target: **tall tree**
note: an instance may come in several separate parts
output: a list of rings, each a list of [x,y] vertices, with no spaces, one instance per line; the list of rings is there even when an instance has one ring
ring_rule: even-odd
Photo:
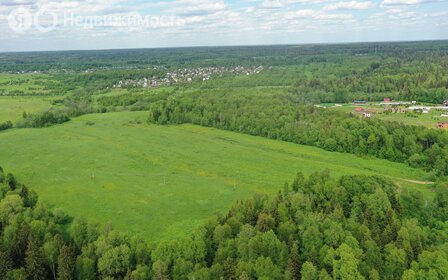
[[[301,272],[302,280],[317,280],[318,278],[318,272],[316,266],[311,262],[308,261],[304,263],[301,269]]]
[[[288,272],[291,279],[299,279],[300,277],[300,257],[297,243],[294,243],[290,251],[288,259],[287,268],[287,272]]]
[[[44,267],[44,259],[41,252],[41,248],[38,239],[34,235],[30,233],[28,241],[28,247],[25,254],[26,255],[25,260],[25,269],[29,279],[37,280],[41,280],[47,279],[47,274]]]
[[[76,260],[76,256],[74,246],[72,245],[64,245],[61,249],[58,258],[58,279],[61,280],[70,280],[75,279]]]
[[[13,264],[8,254],[7,253],[0,250],[0,279],[5,279],[8,271],[12,268]]]

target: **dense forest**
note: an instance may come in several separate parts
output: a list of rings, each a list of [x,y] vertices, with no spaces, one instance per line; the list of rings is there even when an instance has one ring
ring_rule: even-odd
[[[369,66],[367,59],[356,59],[344,58],[340,65],[333,63],[317,63],[310,67],[312,75],[299,74],[292,91],[302,96],[303,101],[309,103],[332,102],[347,103],[356,100],[362,100],[379,101],[386,97],[398,100],[416,101],[439,104],[448,99],[448,55],[435,55],[420,59],[413,58],[401,59],[394,57],[390,57],[372,60]]]
[[[250,200],[237,202],[225,216],[216,216],[188,237],[180,240],[151,244],[146,243],[138,236],[130,236],[114,230],[111,226],[87,223],[83,218],[78,218],[67,228],[71,219],[63,211],[56,209],[51,211],[38,201],[36,193],[17,181],[12,174],[6,174],[0,168],[0,279],[228,279],[444,279],[448,273],[448,185],[439,185],[436,189],[435,199],[429,204],[421,199],[420,193],[406,192],[399,193],[396,186],[382,177],[346,176],[336,180],[331,178],[327,170],[313,175],[306,179],[300,172],[290,185],[286,184],[276,197],[270,198],[259,194]]]
[[[152,104],[149,116],[149,122],[160,124],[173,124],[190,123],[213,127],[307,145],[316,146],[326,150],[373,156],[399,162],[405,162],[414,167],[421,167],[433,172],[437,176],[443,176],[448,174],[447,156],[448,134],[443,131],[414,126],[408,126],[394,122],[389,122],[372,119],[363,119],[354,115],[302,105],[300,98],[293,94],[262,95],[246,94],[239,95],[215,92],[211,94],[200,93],[185,95],[180,95]]]
[[[262,46],[205,47],[145,49],[78,51],[7,53],[0,53],[0,72],[43,71],[102,69],[145,69],[155,65],[169,68],[178,67],[247,65],[260,64],[277,66],[280,65],[295,65],[303,63],[334,61],[340,61],[342,56],[362,56],[375,55],[381,57],[393,56],[402,59],[419,58],[437,55],[446,55],[448,51],[448,46],[445,41],[426,41],[422,42],[389,42],[367,43],[339,44],[282,45]]]

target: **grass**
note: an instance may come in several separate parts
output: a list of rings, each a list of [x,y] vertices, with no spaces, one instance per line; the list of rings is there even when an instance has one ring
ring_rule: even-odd
[[[37,191],[41,199],[51,207],[64,209],[75,217],[84,216],[91,220],[103,223],[110,221],[120,230],[140,233],[149,240],[174,239],[190,232],[216,212],[225,213],[236,200],[248,198],[255,193],[275,194],[283,185],[284,181],[291,181],[298,170],[308,174],[328,167],[334,176],[349,174],[381,174],[410,187],[424,189],[428,194],[431,187],[411,184],[402,179],[429,180],[427,173],[409,168],[405,165],[376,159],[362,159],[353,155],[327,152],[320,149],[192,125],[170,126],[146,125],[147,112],[123,112],[119,113],[88,115],[77,118],[65,124],[41,129],[14,129],[0,133],[0,165],[17,175],[18,179]]]
[[[15,122],[21,119],[23,112],[32,113],[36,113],[44,111],[51,107],[50,100],[49,98],[35,97],[6,96],[0,96],[0,122],[10,121]]]

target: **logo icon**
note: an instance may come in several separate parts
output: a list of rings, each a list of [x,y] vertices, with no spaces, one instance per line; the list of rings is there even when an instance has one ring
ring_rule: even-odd
[[[49,32],[55,29],[57,25],[58,21],[58,16],[53,12],[43,10],[39,10],[34,16],[34,24],[37,29],[39,31],[44,33]]]
[[[19,33],[23,33],[30,29],[33,23],[33,18],[32,14],[29,9],[22,7],[15,9],[9,14],[8,21],[8,23],[11,29]]]

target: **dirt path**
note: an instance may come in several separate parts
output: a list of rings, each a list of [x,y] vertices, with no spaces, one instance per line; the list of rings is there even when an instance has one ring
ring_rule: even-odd
[[[435,182],[420,181],[407,179],[399,178],[395,178],[397,179],[411,183],[422,185],[433,185],[434,183]]]

